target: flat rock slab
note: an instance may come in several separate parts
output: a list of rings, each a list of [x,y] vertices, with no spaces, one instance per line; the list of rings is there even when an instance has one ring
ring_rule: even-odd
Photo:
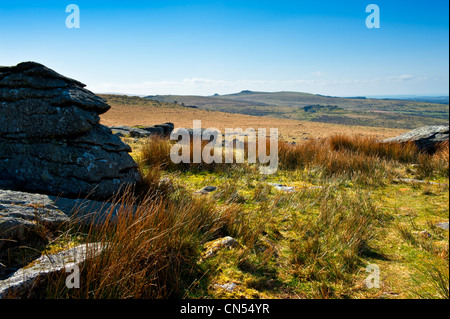
[[[416,129],[405,133],[396,137],[383,140],[382,142],[389,143],[404,143],[413,142],[419,149],[429,151],[433,151],[437,145],[445,141],[449,140],[449,125],[431,125],[422,127]]]
[[[203,194],[205,195],[210,193],[218,189],[216,188],[218,187],[212,186],[207,186],[195,192],[194,194]]]
[[[435,182],[429,181],[420,180],[414,179],[405,179],[401,178],[403,179],[394,179],[393,181],[397,183],[404,183],[421,184],[427,184],[441,186],[448,186],[448,184]]]
[[[12,204],[4,204],[0,203],[0,248],[7,242],[25,243],[29,241],[33,241],[35,237],[39,237],[39,230],[42,225],[47,229],[56,230],[64,223],[70,220],[66,214],[56,209],[50,209],[38,206],[24,206]]]
[[[168,123],[153,125],[155,126],[141,126],[133,127],[122,125],[111,126],[110,128],[115,135],[121,136],[125,136],[127,135],[131,137],[140,138],[144,138],[157,135],[162,136],[169,136],[171,132],[172,132],[174,128],[174,123]]]
[[[237,284],[233,282],[229,282],[231,283],[222,284],[224,285],[218,284],[216,284],[215,287],[224,289],[230,292],[233,292],[234,290],[237,286]]]
[[[272,186],[276,189],[282,191],[291,192],[295,191],[295,187],[283,185],[283,184],[274,183],[270,183],[268,184]]]
[[[152,134],[148,131],[144,130],[143,129],[119,125],[121,126],[111,126],[110,129],[112,130],[113,134],[115,134],[119,133],[125,135],[129,135],[130,137],[143,138],[150,136]]]
[[[53,196],[0,189],[0,248],[8,242],[8,245],[15,244],[22,244],[39,237],[39,229],[40,225],[44,225],[48,228],[55,229],[71,220],[86,223],[92,222],[97,223],[104,221],[108,217],[114,218],[122,208],[111,203],[82,199],[70,199]]]
[[[104,246],[98,243],[92,244],[84,244],[56,254],[43,256],[36,260],[26,267],[20,269],[7,279],[0,281],[0,299],[6,299],[25,298],[30,297],[32,290],[40,288],[45,282],[48,276],[64,272],[68,269],[70,274],[75,265],[79,267],[83,262],[98,255],[103,250]]]
[[[291,192],[293,192],[297,190],[298,189],[321,189],[325,187],[321,186],[303,186],[299,187],[289,186],[283,184],[277,183],[269,183],[267,184],[272,186],[276,189],[280,191]]]
[[[436,227],[437,227],[441,228],[445,230],[449,230],[449,222],[445,222],[437,224],[436,223]]]

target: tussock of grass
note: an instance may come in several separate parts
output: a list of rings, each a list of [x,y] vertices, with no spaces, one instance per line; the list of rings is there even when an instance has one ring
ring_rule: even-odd
[[[364,195],[360,194],[354,198],[336,195],[329,189],[321,197],[319,217],[304,224],[299,231],[301,235],[299,240],[291,243],[292,257],[292,263],[298,266],[297,275],[303,279],[322,282],[335,282],[350,279],[350,275],[354,273],[361,264],[361,256],[370,249],[369,243],[375,235],[375,229],[381,216],[378,211]]]
[[[341,135],[337,135],[330,137],[329,142],[331,148],[336,151],[343,150],[347,150],[355,154],[363,154],[370,157],[397,161],[401,163],[407,163],[416,162],[421,153],[417,148],[414,143],[407,143],[403,144],[393,143],[385,143],[377,141],[376,139],[371,137],[354,135],[355,136]]]
[[[182,163],[176,164],[171,161],[170,154],[171,149],[176,142],[163,138],[157,137],[153,137],[147,140],[143,145],[139,161],[144,165],[152,167],[157,167],[168,170],[199,171],[205,170],[210,172],[227,170],[230,166],[223,164],[224,160],[220,163],[206,163],[203,161],[200,163],[193,163],[193,156],[194,144],[192,138],[189,146],[190,152],[189,157],[190,161],[187,163]],[[201,141],[201,148],[202,152],[205,147],[209,142],[207,141]]]
[[[447,141],[438,145],[436,152],[433,156],[426,154],[422,154],[419,156],[417,169],[418,177],[421,178],[430,178],[436,176],[449,177],[449,142]]]
[[[420,298],[427,299],[449,299],[449,277],[448,258],[447,263],[443,262],[431,264],[426,266],[426,267],[418,265],[416,267],[418,271],[418,275],[412,278],[416,286],[416,288],[413,293]]]
[[[65,290],[63,279],[48,289],[58,297],[85,298],[161,298],[182,297],[189,286],[201,270],[197,263],[200,258],[200,248],[203,243],[217,235],[226,224],[226,220],[212,202],[201,199],[186,197],[180,201],[160,200],[149,197],[137,205],[132,194],[126,194],[116,200],[115,207],[119,208],[116,217],[107,218],[107,222],[99,226],[92,225],[87,231],[86,242],[101,242],[106,248],[99,257],[87,261],[83,267],[82,287],[79,289]]]

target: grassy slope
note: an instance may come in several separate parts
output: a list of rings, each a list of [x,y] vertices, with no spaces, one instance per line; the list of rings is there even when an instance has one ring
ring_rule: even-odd
[[[439,156],[419,155],[414,149],[388,148],[362,138],[335,137],[324,143],[318,141],[296,146],[280,144],[280,168],[275,175],[262,176],[248,165],[225,166],[209,172],[208,167],[163,165],[169,163],[167,141],[124,138],[125,143],[133,142],[133,156],[151,176],[152,183],[161,186],[159,173],[170,187],[160,195],[170,197],[175,206],[166,210],[154,206],[145,207],[135,220],[124,215],[120,232],[100,232],[100,237],[121,249],[120,254],[114,249],[102,259],[89,263],[86,269],[91,286],[76,290],[64,290],[64,275],[60,283],[63,294],[55,297],[86,297],[94,290],[100,297],[138,297],[239,298],[445,298],[445,289],[436,289],[433,284],[446,284],[448,297],[448,232],[436,227],[436,223],[448,221],[448,148]],[[226,235],[234,237],[240,244],[232,249],[223,249],[209,259],[202,258],[211,241]],[[365,284],[367,264],[376,264],[380,270],[380,288],[368,289]],[[447,185],[395,183],[394,178],[422,178]],[[297,188],[293,193],[275,190],[268,183],[281,183]],[[218,186],[218,190],[208,195],[194,195],[195,191],[208,185]],[[218,286],[230,283],[238,285],[232,292]],[[65,234],[56,243],[66,241]],[[55,288],[51,288],[49,296],[54,296]],[[154,234],[148,231],[163,227]],[[436,274],[444,276],[436,281]]]
[[[261,92],[242,93],[211,97],[191,96],[152,96],[151,99],[169,102],[177,101],[178,104],[193,105],[203,109],[262,116],[268,116],[339,124],[373,126],[410,129],[423,125],[448,123],[448,116],[449,112],[448,105],[444,104],[398,100],[343,98],[332,97],[296,92],[277,92],[273,93]],[[310,105],[320,105],[325,106],[329,105],[338,106],[338,110],[330,112],[329,110],[313,114],[305,112],[301,108]]]

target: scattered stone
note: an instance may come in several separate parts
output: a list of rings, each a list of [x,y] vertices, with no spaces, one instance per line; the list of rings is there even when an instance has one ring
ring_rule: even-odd
[[[284,185],[285,184],[273,183],[267,183],[272,186],[276,189],[281,191],[290,192],[294,192],[296,189],[296,187]],[[323,186],[306,186],[301,188],[312,189],[321,189],[325,187]]]
[[[206,259],[212,257],[216,255],[218,251],[224,248],[230,248],[228,249],[239,247],[240,245],[238,241],[233,238],[229,236],[226,237],[217,239],[217,240],[212,241],[205,244],[206,251],[204,254],[204,258]]]
[[[118,134],[119,133],[123,135],[127,135],[131,137],[143,138],[147,137],[151,135],[151,133],[145,130],[138,128],[120,125],[121,126],[111,126],[110,128],[114,134]]]
[[[115,126],[111,126],[109,127],[113,133],[114,134],[119,134],[132,137],[146,137],[150,135],[150,133],[148,132],[134,127],[122,125],[117,125]]]
[[[84,197],[91,196],[104,199],[113,196],[123,184],[133,184],[140,180],[137,165],[129,154],[131,148],[114,135],[109,128],[99,124],[99,115],[109,110],[110,106],[101,98],[85,89],[85,85],[75,80],[67,78],[40,64],[32,62],[25,62],[12,67],[0,67],[0,188],[30,191],[73,197]]]
[[[147,126],[149,127],[142,127],[141,129],[149,133],[147,136],[164,136],[164,129],[161,127],[151,126]]]
[[[165,123],[151,126],[138,126],[132,127],[123,125],[111,126],[110,128],[115,135],[122,136],[128,136],[138,138],[144,138],[152,136],[160,136],[165,137],[169,137],[174,128],[174,124],[169,122]]]
[[[325,187],[323,186],[311,186],[307,187],[307,189],[322,189]]]
[[[85,261],[98,255],[105,248],[99,243],[93,244],[84,244],[68,250],[52,255],[45,255],[36,260],[26,267],[20,269],[7,279],[0,281],[0,299],[14,299],[40,297],[34,296],[34,292],[39,291],[40,288],[44,287],[47,280],[51,275],[56,275],[66,271],[67,268],[71,272],[73,271],[72,267],[79,266]]]
[[[201,194],[205,195],[210,193],[218,189],[216,188],[218,187],[212,186],[207,186],[195,192],[195,194]]]
[[[170,136],[171,133],[174,129],[174,124],[170,122],[167,122],[167,123],[155,125],[154,128],[159,128],[163,130],[163,135],[166,136]],[[149,128],[145,128],[143,129],[147,129]]]
[[[443,223],[436,224],[436,228],[437,227],[441,228],[445,230],[449,230],[449,222],[441,222]]]
[[[291,192],[295,191],[295,187],[283,185],[283,184],[274,183],[270,183],[268,184],[274,186],[275,189],[282,191]]]
[[[222,288],[230,292],[233,292],[234,290],[237,286],[237,284],[233,282],[231,282],[226,284],[220,285],[222,284],[216,284],[215,287]]]
[[[394,179],[393,182],[398,183],[405,183],[422,184],[426,184],[442,186],[448,186],[448,184],[442,183],[433,182],[414,179],[410,179],[398,178],[399,179]]]
[[[184,130],[188,132],[191,139],[195,136],[200,135],[202,138],[207,135],[210,136],[209,141],[213,141],[217,137],[219,133],[217,131],[201,128],[199,132],[195,131],[191,128],[178,128],[172,132],[172,135],[179,136],[179,141],[181,138],[181,134]]]
[[[429,126],[425,126],[408,132],[393,138],[382,140],[382,142],[387,143],[403,143],[414,142],[416,146],[420,149],[431,153],[435,151],[437,146],[441,143],[449,140],[449,125],[431,125]]]

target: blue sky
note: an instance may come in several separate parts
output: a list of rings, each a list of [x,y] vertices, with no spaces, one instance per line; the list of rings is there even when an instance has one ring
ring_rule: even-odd
[[[389,1],[385,0],[351,1],[254,1],[241,0],[215,1],[200,0],[192,1],[159,0],[151,1],[77,1],[0,1],[0,65],[14,65],[23,61],[38,61],[65,75],[82,81],[94,92],[113,92],[145,95],[156,94],[199,94],[204,95],[232,93],[243,90],[274,91],[297,91],[341,96],[407,94],[448,94],[449,78],[449,1]],[[380,9],[381,29],[367,29],[365,22],[367,15],[364,8],[371,3],[377,4]],[[72,3],[80,7],[80,29],[66,28],[66,6]]]

